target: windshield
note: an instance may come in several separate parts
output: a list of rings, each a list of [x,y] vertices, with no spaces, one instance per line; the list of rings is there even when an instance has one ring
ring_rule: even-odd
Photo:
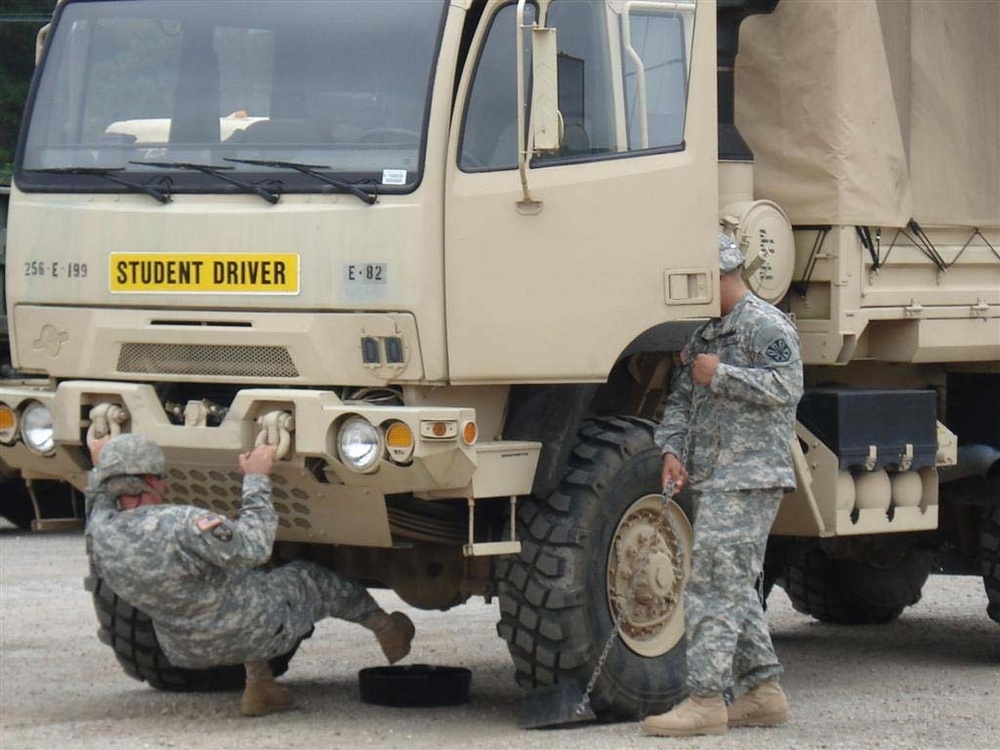
[[[51,36],[44,66],[31,106],[27,135],[16,178],[22,189],[122,191],[123,186],[100,171],[143,183],[156,180],[172,192],[232,192],[239,186],[224,175],[246,182],[267,181],[267,190],[286,192],[344,192],[359,183],[376,192],[406,191],[417,185],[422,166],[431,78],[446,6],[442,0],[117,0],[110,2],[73,2],[63,7]],[[192,169],[191,164],[215,169]]]

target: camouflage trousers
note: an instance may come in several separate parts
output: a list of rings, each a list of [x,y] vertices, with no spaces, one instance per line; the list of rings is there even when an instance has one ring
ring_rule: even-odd
[[[356,581],[337,572],[308,561],[295,561],[275,569],[251,569],[230,574],[224,584],[228,594],[226,606],[216,611],[203,613],[187,622],[183,630],[158,622],[154,612],[153,625],[163,650],[175,666],[198,668],[270,659],[288,652],[322,619],[333,617],[353,622],[363,622],[381,609],[366,588]]]
[[[352,622],[362,622],[381,609],[366,588],[353,579],[329,569],[307,561],[294,561],[286,565],[266,573],[272,585],[277,581],[287,603],[286,630],[290,630],[293,635],[284,653],[300,638],[309,632],[317,621],[330,617],[334,617]]]
[[[695,695],[721,693],[735,684],[748,688],[775,678],[783,672],[773,648],[756,584],[762,569],[768,534],[781,500],[782,490],[767,489],[716,493],[700,499],[699,506],[707,502],[716,510],[734,503],[742,505],[740,511],[731,514],[740,518],[740,529],[734,534],[732,528],[714,529],[723,514],[711,511],[697,514],[694,526],[695,540],[691,573],[685,589],[684,600],[687,643],[688,689]]]

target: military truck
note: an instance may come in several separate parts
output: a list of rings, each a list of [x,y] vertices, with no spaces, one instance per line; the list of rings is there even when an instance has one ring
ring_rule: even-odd
[[[30,52],[39,29],[48,21],[50,8],[46,7],[44,13],[26,9],[0,13],[0,126],[0,378],[16,377],[10,366],[10,353],[3,280],[5,273],[6,224],[13,156],[20,116],[32,70]],[[25,480],[16,472],[9,469],[0,460],[0,516],[23,529],[29,529],[34,521],[39,528],[65,528],[67,517],[79,526],[83,521],[76,518],[82,508],[78,494],[68,484],[48,479]]]
[[[9,468],[0,459],[0,516],[21,529],[57,530],[75,526],[82,526],[82,495],[67,483],[49,478],[27,478],[17,471]],[[10,354],[5,304],[0,310],[0,379],[17,378],[17,374],[10,366]],[[10,188],[0,184],[0,280],[5,275],[5,245],[7,204]],[[3,297],[3,289],[0,283],[0,303]]]
[[[88,435],[140,431],[161,444],[169,462],[168,499],[231,513],[240,503],[236,453],[262,441],[279,446],[273,499],[280,518],[275,560],[309,558],[395,592],[414,607],[447,610],[474,596],[499,597],[498,634],[508,643],[518,683],[528,688],[577,683],[602,719],[632,718],[663,709],[683,693],[683,588],[692,542],[690,498],[661,499],[659,451],[651,439],[682,346],[700,320],[720,314],[716,236],[721,227],[741,244],[752,289],[796,319],[808,380],[792,447],[800,485],[782,504],[764,572],[804,611],[829,622],[885,622],[916,600],[931,568],[984,576],[993,619],[1000,619],[998,460],[1000,412],[1000,206],[995,45],[1000,6],[985,3],[769,0],[454,0],[450,2],[65,0],[42,39],[11,191],[7,289],[15,365],[28,376],[1,389],[0,459],[20,471],[86,486]],[[94,579],[100,633],[129,673],[165,690],[231,685],[233,670],[176,670],[166,660],[144,615]]]

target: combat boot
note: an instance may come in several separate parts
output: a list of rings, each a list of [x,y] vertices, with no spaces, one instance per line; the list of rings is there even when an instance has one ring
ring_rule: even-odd
[[[400,611],[389,614],[381,610],[360,623],[374,633],[389,663],[393,664],[403,658],[410,652],[411,642],[415,634],[415,628],[409,617]]]
[[[728,708],[728,722],[730,727],[757,726],[773,726],[785,723],[788,719],[788,705],[786,696],[777,681],[766,681],[750,689],[739,697]]]
[[[692,695],[665,714],[650,716],[643,720],[641,726],[646,735],[673,736],[716,735],[726,734],[727,729],[727,715],[725,701],[720,693],[706,696]]]
[[[274,712],[286,710],[294,704],[290,690],[276,684],[269,664],[265,661],[245,662],[246,678],[244,692],[242,698],[240,712],[245,716],[263,716]]]

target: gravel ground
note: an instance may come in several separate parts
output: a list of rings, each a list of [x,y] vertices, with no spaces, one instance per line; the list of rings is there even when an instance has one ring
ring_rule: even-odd
[[[429,709],[394,709],[361,704],[356,675],[360,668],[380,664],[380,653],[369,632],[348,623],[325,621],[302,647],[282,681],[293,688],[298,708],[285,714],[250,720],[237,716],[238,694],[173,694],[157,692],[123,674],[108,648],[97,641],[95,615],[82,583],[86,568],[81,534],[27,534],[5,526],[0,533],[0,746],[9,750],[36,748],[207,748],[225,750],[298,747],[475,748],[575,748],[744,748],[1000,748],[1000,627],[985,616],[986,598],[979,578],[932,576],[921,601],[890,626],[827,627],[793,611],[783,592],[776,588],[768,603],[775,647],[787,669],[783,682],[792,704],[792,722],[781,728],[734,730],[724,737],[677,739],[643,737],[636,724],[582,725],[557,730],[525,731],[517,728],[520,695],[504,644],[495,634],[497,606],[478,599],[446,613],[408,609],[391,593],[375,592],[384,607],[407,609],[419,630],[410,662],[464,666],[473,670],[471,701],[465,706]]]

